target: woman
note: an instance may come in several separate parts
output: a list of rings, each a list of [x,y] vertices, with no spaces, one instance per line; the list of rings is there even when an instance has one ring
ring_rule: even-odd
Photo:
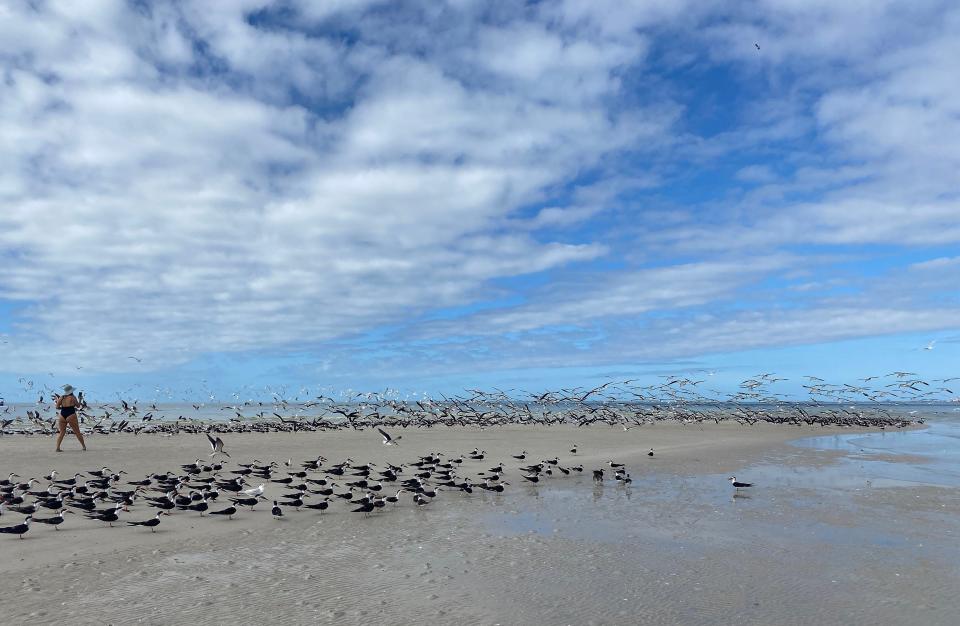
[[[61,412],[58,421],[59,432],[56,443],[56,452],[61,452],[61,443],[66,433],[66,429],[68,424],[81,444],[84,451],[86,451],[85,441],[80,429],[77,416],[77,408],[79,404],[76,397],[73,394],[74,388],[70,385],[63,385],[64,395],[57,398],[56,403],[56,407]]]

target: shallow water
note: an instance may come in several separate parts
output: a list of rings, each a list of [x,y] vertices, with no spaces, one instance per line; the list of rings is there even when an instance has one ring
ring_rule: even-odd
[[[960,584],[960,497],[957,467],[958,424],[938,423],[923,431],[818,437],[797,441],[795,451],[748,464],[736,474],[756,486],[736,493],[722,474],[683,476],[635,471],[632,486],[594,485],[586,477],[560,486],[531,487],[522,507],[484,514],[481,522],[488,532],[515,537],[539,536],[555,548],[539,565],[550,579],[575,577],[591,599],[586,605],[546,608],[546,622],[628,623],[627,614],[649,623],[864,624],[953,624],[960,604],[953,595]],[[844,454],[810,462],[807,452],[824,450]],[[544,593],[539,577],[533,576],[536,593]],[[586,563],[601,563],[599,570]]]

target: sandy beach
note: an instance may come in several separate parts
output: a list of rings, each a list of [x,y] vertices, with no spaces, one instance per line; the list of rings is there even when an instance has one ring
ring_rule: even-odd
[[[351,456],[357,463],[405,463],[431,452],[454,458],[477,447],[487,452],[483,461],[465,460],[457,475],[471,478],[503,461],[505,493],[442,491],[426,507],[416,507],[407,495],[368,518],[335,501],[327,513],[288,509],[282,521],[271,518],[269,501],[228,521],[182,510],[164,518],[157,532],[69,516],[59,531],[36,523],[22,541],[6,534],[0,538],[5,621],[40,623],[292,623],[623,624],[646,623],[849,624],[952,623],[958,605],[952,594],[958,583],[956,535],[960,501],[955,490],[932,487],[871,489],[869,483],[840,490],[811,483],[810,473],[836,469],[843,453],[787,445],[790,439],[831,434],[832,430],[773,426],[659,424],[625,431],[618,427],[507,427],[491,429],[406,429],[400,446],[384,447],[376,431],[226,435],[227,471],[238,462],[328,459],[327,466]],[[56,469],[62,477],[106,466],[133,481],[207,456],[210,449],[203,435],[157,436],[92,436],[85,454],[69,439],[62,454],[54,454],[49,438],[0,439],[0,472],[38,478]],[[561,466],[583,465],[584,473],[549,477],[534,485],[523,481],[511,456],[523,449],[534,462],[559,456]],[[593,483],[590,472],[612,461],[626,463],[634,483]],[[736,498],[727,477],[733,473],[758,485]],[[121,520],[145,520],[155,512],[141,500]],[[9,511],[0,518],[0,527],[19,522],[24,516]],[[287,491],[282,484],[266,484],[270,501]],[[211,509],[228,505],[225,492]]]

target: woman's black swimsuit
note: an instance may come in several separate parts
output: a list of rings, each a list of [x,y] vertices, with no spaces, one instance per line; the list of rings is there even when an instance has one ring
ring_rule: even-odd
[[[60,408],[61,418],[67,418],[76,414],[76,406],[65,406]]]

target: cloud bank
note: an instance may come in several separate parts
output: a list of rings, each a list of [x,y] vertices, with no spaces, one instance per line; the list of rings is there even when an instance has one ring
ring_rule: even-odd
[[[722,351],[960,328],[955,251],[960,235],[956,173],[960,168],[960,90],[951,61],[960,55],[960,10],[948,3],[869,2],[631,3],[329,2],[102,2],[13,2],[0,7],[0,55],[4,80],[0,109],[0,316],[4,371],[46,371],[78,365],[100,373],[173,368],[212,353],[296,353],[361,377],[368,371],[488,371],[504,365],[550,367],[683,358]]]

